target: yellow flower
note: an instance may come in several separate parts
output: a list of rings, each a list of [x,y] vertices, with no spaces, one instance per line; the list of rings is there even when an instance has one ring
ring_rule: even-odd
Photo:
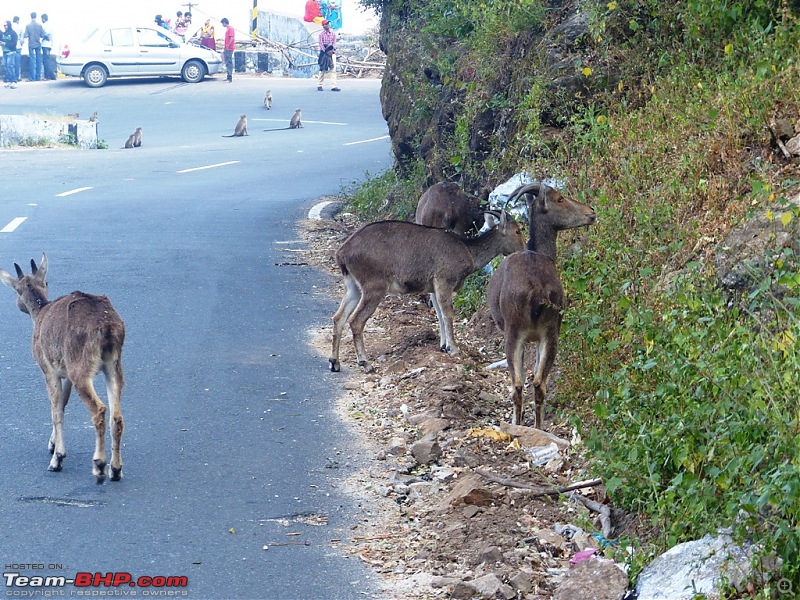
[[[583,75],[588,77],[588,76],[592,75],[592,69],[589,67],[584,67],[582,70]]]

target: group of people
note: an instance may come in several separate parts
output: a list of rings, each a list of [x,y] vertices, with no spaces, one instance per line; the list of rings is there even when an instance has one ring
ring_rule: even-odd
[[[185,37],[191,26],[192,20],[192,14],[188,10],[187,12],[177,11],[174,26],[169,19],[164,20],[161,14],[155,15],[155,21],[156,25],[173,32],[180,37],[183,41],[187,41]]]
[[[191,12],[177,11],[174,27],[169,20],[164,20],[161,14],[154,15],[156,25],[172,31],[186,42],[186,36],[190,29],[192,18]],[[223,18],[220,22],[225,29],[223,52],[227,73],[226,82],[232,82],[233,64],[233,56],[235,45],[235,32],[227,18]],[[209,17],[199,31],[199,45],[216,51],[216,36],[214,27]]]
[[[14,16],[12,21],[5,21],[3,30],[0,35],[5,72],[5,87],[16,88],[21,79],[21,69],[23,44],[27,41],[30,62],[29,71],[29,81],[37,81],[47,79],[56,80],[56,72],[50,57],[53,46],[53,34],[47,14],[41,14],[41,23],[37,19],[37,13],[33,12],[30,16],[32,20],[23,28],[20,24],[19,16]]]
[[[329,21],[331,28],[335,30],[341,29],[342,25],[342,21],[341,8],[339,3],[334,1],[329,2],[314,0],[307,0],[305,7],[304,21],[309,22],[313,22],[319,25],[325,20]]]

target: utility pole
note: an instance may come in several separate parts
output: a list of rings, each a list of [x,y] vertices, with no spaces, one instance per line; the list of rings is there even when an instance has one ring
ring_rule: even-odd
[[[251,18],[251,39],[256,40],[258,36],[258,10],[257,6],[258,0],[253,0],[253,6]]]

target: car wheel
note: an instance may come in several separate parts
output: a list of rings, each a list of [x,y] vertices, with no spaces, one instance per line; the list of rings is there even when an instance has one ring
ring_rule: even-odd
[[[87,67],[84,72],[84,80],[87,86],[94,88],[98,88],[103,86],[106,84],[108,77],[108,71],[101,65],[94,64]]]
[[[200,61],[194,60],[189,60],[184,66],[182,70],[182,79],[188,83],[197,83],[203,80],[206,74],[205,67]]]

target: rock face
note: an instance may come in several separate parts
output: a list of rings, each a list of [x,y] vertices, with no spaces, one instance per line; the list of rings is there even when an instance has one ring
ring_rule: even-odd
[[[482,161],[500,151],[507,136],[513,135],[515,126],[514,108],[527,92],[526,73],[547,73],[548,80],[541,115],[542,124],[556,125],[580,103],[591,101],[593,81],[575,71],[575,64],[581,60],[582,42],[588,31],[589,15],[568,7],[567,2],[552,2],[553,14],[559,14],[551,30],[525,29],[510,38],[498,39],[496,50],[504,67],[489,75],[470,60],[469,54],[461,49],[459,38],[443,39],[434,45],[422,41],[419,34],[420,24],[414,21],[407,2],[385,3],[381,15],[380,48],[388,56],[381,92],[383,114],[388,124],[394,155],[401,169],[416,159],[424,159],[430,183],[448,180],[453,167],[440,150],[456,133],[457,124],[465,125],[461,110],[474,85],[479,83],[478,92],[487,98],[504,99],[486,103],[466,124],[468,131],[464,132],[470,160]],[[441,72],[443,49],[460,53],[455,74]],[[482,188],[486,182],[464,180],[464,189],[483,198],[489,190]],[[408,118],[429,113],[430,118]],[[610,85],[608,77],[601,85]]]
[[[743,225],[731,231],[716,250],[715,269],[721,286],[731,291],[742,292],[759,285],[764,278],[772,273],[774,269],[773,259],[784,249],[791,249],[796,255],[800,253],[800,220],[791,216],[791,207],[777,207],[764,211]],[[791,205],[800,206],[800,194],[791,200]]]

